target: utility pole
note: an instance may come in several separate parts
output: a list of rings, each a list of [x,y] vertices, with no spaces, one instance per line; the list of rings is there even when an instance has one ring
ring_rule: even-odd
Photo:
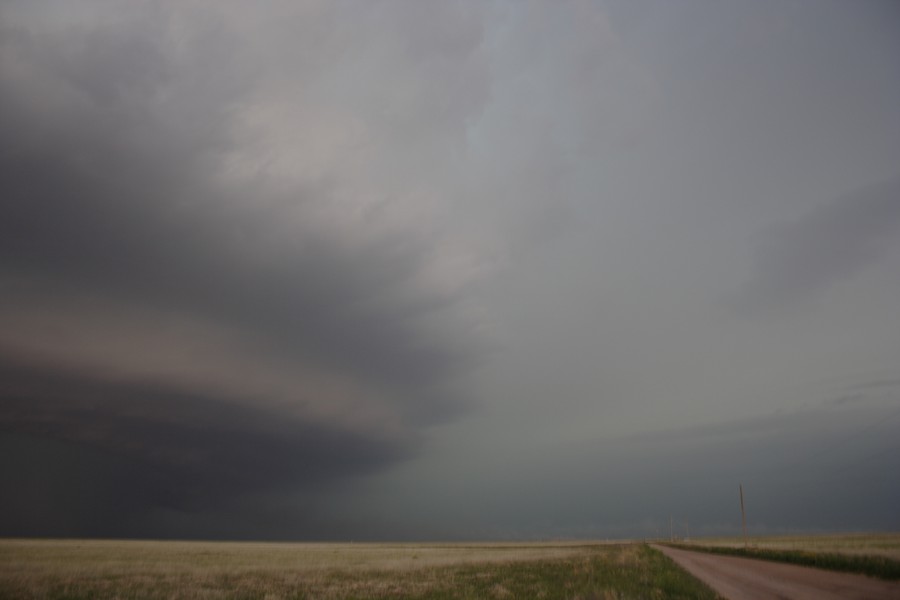
[[[747,548],[747,539],[746,520],[744,502],[742,484],[739,484],[740,502],[742,517],[742,526],[744,542],[744,547]]]

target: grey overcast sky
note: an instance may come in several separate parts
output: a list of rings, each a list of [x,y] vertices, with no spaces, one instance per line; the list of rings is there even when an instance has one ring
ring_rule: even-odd
[[[892,0],[429,1],[2,0],[0,12],[0,535],[290,539],[483,539],[653,536],[673,518],[696,534],[739,531],[738,483],[744,486],[751,532],[900,528],[900,4]]]

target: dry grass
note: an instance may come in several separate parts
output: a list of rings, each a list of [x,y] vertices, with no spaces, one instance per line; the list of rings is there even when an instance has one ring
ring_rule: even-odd
[[[313,544],[45,540],[0,540],[0,597],[31,598],[179,598],[184,599],[251,598],[270,599],[289,598],[568,598],[715,597],[657,552],[641,545],[555,544]]]
[[[750,547],[777,550],[799,550],[818,553],[832,553],[863,556],[880,556],[900,561],[900,533],[850,533],[846,534],[779,536],[752,536],[748,538]],[[696,544],[705,546],[744,547],[744,539],[739,537],[705,538],[693,540]]]
[[[401,544],[207,542],[105,540],[12,540],[0,540],[1,569],[13,568],[44,569],[55,571],[74,569],[81,572],[87,567],[109,573],[122,569],[131,570],[138,565],[148,572],[230,572],[249,569],[279,570],[287,568],[306,573],[337,569],[372,570],[405,570],[461,564],[560,558],[584,552],[585,547],[597,545],[552,543],[548,544]]]

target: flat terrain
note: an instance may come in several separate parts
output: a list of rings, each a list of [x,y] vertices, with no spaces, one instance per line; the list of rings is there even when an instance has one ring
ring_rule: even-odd
[[[708,584],[715,590],[730,600],[761,600],[791,598],[797,600],[841,600],[891,598],[900,598],[900,583],[884,581],[859,575],[841,573],[753,559],[708,554],[665,547],[657,548],[688,571]]]
[[[857,555],[882,556],[900,560],[900,533],[847,533],[849,534],[823,535],[770,536],[752,536],[748,539],[750,547],[785,550],[800,550],[821,553],[835,553]],[[699,545],[707,546],[744,547],[744,540],[740,537],[727,537],[723,538],[704,538],[695,540]]]
[[[716,598],[715,593],[654,549],[641,544],[311,544],[50,540],[0,540],[0,598],[257,598],[271,600],[282,598],[540,598],[552,599],[649,598]]]

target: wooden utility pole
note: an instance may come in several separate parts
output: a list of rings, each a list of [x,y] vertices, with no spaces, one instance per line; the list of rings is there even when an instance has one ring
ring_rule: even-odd
[[[747,548],[747,539],[746,520],[744,502],[742,484],[739,484],[740,502],[742,517],[742,526],[744,542],[744,547]]]

